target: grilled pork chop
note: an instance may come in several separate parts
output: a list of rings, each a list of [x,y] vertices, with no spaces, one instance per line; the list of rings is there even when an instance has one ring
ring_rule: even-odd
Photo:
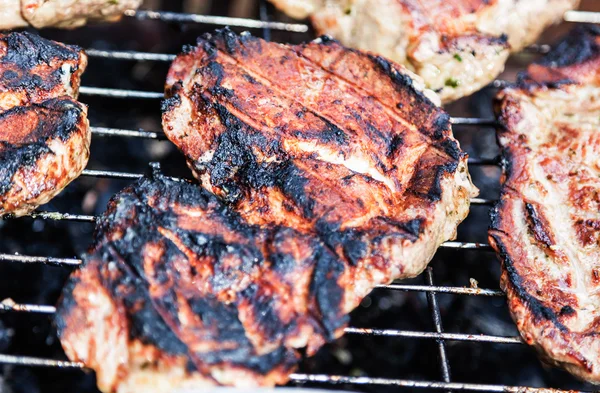
[[[82,172],[87,162],[89,154],[90,136],[87,118],[87,108],[76,100],[81,76],[87,64],[87,59],[81,49],[46,40],[30,33],[13,33],[0,36],[0,216],[7,214],[22,215],[49,201]]]
[[[531,65],[515,87],[503,90],[499,95],[498,114],[505,128],[497,134],[506,160],[502,197],[492,216],[490,241],[502,261],[501,285],[508,297],[509,308],[524,340],[538,350],[548,362],[561,366],[577,376],[594,383],[600,383],[600,186],[600,69],[600,30],[596,27],[578,28],[540,63]]]
[[[565,11],[577,7],[580,0],[377,0],[270,0],[279,8],[296,18],[310,17],[318,33],[330,35],[346,45],[380,54],[406,66],[424,79],[428,88],[437,91],[445,103],[473,93],[493,80],[503,69],[510,52],[515,52],[534,42],[546,26],[561,20]]]
[[[429,92],[420,90],[420,83],[402,68],[382,58],[347,49],[334,40],[322,39],[299,47],[270,43],[246,34],[238,36],[227,29],[200,39],[196,48],[190,48],[173,62],[167,80],[167,100],[164,105],[163,126],[168,137],[186,156],[188,164],[205,188],[227,201],[252,225],[281,225],[316,234],[347,263],[360,267],[352,280],[357,288],[356,299],[362,299],[375,285],[421,273],[441,243],[455,236],[457,226],[468,213],[470,197],[478,194],[467,172],[466,155],[452,135],[449,116],[426,97]]]
[[[103,392],[169,392],[188,387],[199,388],[206,385],[269,386],[287,381],[299,358],[296,348],[308,347],[307,354],[312,354],[323,344],[341,335],[348,321],[346,300],[352,298],[353,285],[349,275],[352,268],[337,258],[328,247],[317,239],[290,228],[273,225],[263,228],[250,225],[213,195],[194,184],[171,180],[155,171],[115,196],[99,222],[93,248],[84,258],[84,266],[73,274],[64,290],[56,321],[62,344],[70,359],[81,361],[96,371],[98,386]]]
[[[401,68],[380,58],[349,50],[330,40],[295,47],[275,44],[225,30],[202,39],[174,62],[168,77],[170,99],[165,102],[164,125],[169,137],[181,148],[204,187],[173,181],[155,172],[119,194],[101,220],[94,245],[81,269],[73,275],[60,303],[57,322],[62,344],[70,359],[80,361],[97,371],[99,387],[105,392],[170,391],[195,384],[246,386],[269,386],[285,383],[299,358],[298,349],[306,347],[308,356],[342,334],[350,313],[374,286],[421,272],[441,242],[453,237],[458,223],[466,216],[470,197],[477,193],[467,173],[466,156],[452,137],[448,115],[432,103]]]
[[[11,29],[30,25],[36,28],[52,27],[65,28],[73,28],[85,25],[88,21],[115,21],[120,19],[124,11],[130,9],[137,9],[141,4],[143,0],[0,0],[0,29]]]

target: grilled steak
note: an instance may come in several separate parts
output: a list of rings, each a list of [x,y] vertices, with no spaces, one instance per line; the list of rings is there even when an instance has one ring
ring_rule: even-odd
[[[580,0],[380,0],[373,1],[355,0],[270,0],[278,7],[294,17],[303,18],[310,15],[317,31],[322,34],[328,34],[349,46],[378,53],[404,65],[418,74],[425,80],[427,87],[438,92],[445,103],[473,93],[493,80],[504,68],[505,62],[510,52],[519,50],[535,41],[545,27],[562,19],[564,12],[577,6]]]
[[[10,29],[30,25],[36,28],[52,27],[67,28],[74,28],[84,25],[89,21],[115,21],[121,18],[124,11],[130,9],[137,9],[141,4],[143,0],[73,0],[69,1],[59,0],[0,0],[0,29]]]
[[[441,243],[455,236],[456,228],[468,213],[470,197],[478,192],[469,179],[465,155],[452,135],[449,116],[429,100],[406,71],[382,58],[347,49],[335,41],[319,40],[299,47],[270,43],[246,34],[238,36],[227,29],[200,39],[196,48],[191,48],[174,61],[167,79],[167,100],[164,105],[163,126],[167,135],[184,153],[190,167],[206,189],[226,200],[252,225],[281,225],[316,234],[347,263],[360,267],[352,280],[356,286],[356,303],[376,285],[396,279],[418,275],[425,267]]]
[[[216,197],[194,184],[175,181],[154,172],[123,191],[111,200],[107,211],[100,219],[93,248],[84,258],[84,266],[73,274],[64,290],[56,321],[62,344],[70,359],[81,361],[96,371],[99,388],[105,392],[170,392],[180,388],[219,384],[240,386],[284,384],[300,357],[296,349],[308,346],[307,354],[312,354],[323,344],[341,335],[348,321],[345,302],[353,297],[349,266],[342,261],[318,239],[290,228],[273,225],[267,228],[249,225]]]
[[[87,118],[87,108],[76,100],[81,75],[87,65],[87,58],[80,49],[49,41],[28,33],[13,33],[0,36],[0,216],[10,213],[17,215],[26,214],[52,198],[81,173],[87,162],[89,154],[90,135]]]
[[[497,111],[505,128],[497,134],[506,162],[501,200],[493,212],[489,239],[502,261],[501,285],[508,297],[509,308],[524,340],[538,350],[548,362],[561,366],[577,376],[595,383],[600,383],[600,229],[600,140],[598,131],[600,115],[600,30],[596,27],[578,28],[541,62],[530,66],[517,85],[500,92]]]

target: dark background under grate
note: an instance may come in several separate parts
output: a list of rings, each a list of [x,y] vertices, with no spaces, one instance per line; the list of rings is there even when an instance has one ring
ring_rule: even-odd
[[[518,334],[508,314],[504,297],[492,290],[485,296],[450,294],[432,292],[432,284],[452,286],[451,291],[476,284],[481,288],[498,289],[499,264],[490,250],[465,250],[444,248],[437,253],[428,272],[413,280],[402,282],[405,287],[376,289],[352,315],[351,327],[385,329],[377,333],[356,329],[303,363],[298,373],[426,381],[455,381],[483,384],[594,390],[561,371],[543,367],[533,352],[515,338]],[[21,304],[54,305],[71,267],[9,261],[8,254],[60,257],[73,257],[82,253],[92,240],[93,224],[83,216],[78,220],[58,220],[47,217],[0,220],[0,294],[0,300],[10,298]],[[43,30],[43,36],[83,47],[111,51],[131,51],[176,54],[184,44],[194,43],[197,36],[216,27],[207,24],[167,22],[159,20],[139,20],[127,17],[117,24],[90,26],[73,31]],[[93,139],[89,169],[136,173],[145,172],[149,161],[160,161],[164,171],[173,176],[191,177],[182,157],[169,142],[137,137],[102,136],[99,129]],[[54,359],[65,359],[47,314],[8,311],[0,314],[0,353]],[[83,86],[161,92],[169,62],[125,60],[92,56],[83,80]],[[96,392],[94,376],[79,370],[14,366],[7,361],[0,368],[0,393],[73,392]],[[157,132],[160,137],[160,99],[113,98],[102,95],[82,94],[80,100],[90,106],[91,126]],[[83,175],[42,210],[90,216],[101,214],[109,198],[132,181]],[[492,163],[498,153],[493,127],[456,125],[454,134],[474,159],[483,158],[486,165],[470,165],[474,181],[482,191],[481,198],[493,200],[498,197],[500,168]],[[292,22],[260,1],[165,1],[148,2],[147,7],[157,10],[225,15]],[[454,117],[492,118],[491,101],[496,89],[488,88],[447,108]],[[473,243],[487,243],[488,207],[484,204],[473,206],[470,216],[460,228],[458,240]],[[312,32],[296,33],[274,30],[250,29],[256,35],[267,34],[272,40],[295,43],[314,38]],[[407,389],[397,386],[376,385],[366,378],[363,384],[329,385],[324,387],[373,392],[395,392]],[[530,53],[515,56],[503,78],[509,79],[538,55]],[[460,333],[456,336],[442,336],[443,342],[425,337],[419,332],[442,332],[442,325],[445,333]],[[582,8],[600,10],[597,1],[589,0]],[[487,339],[470,338],[467,334],[493,336]],[[554,32],[545,38],[549,43],[559,33]]]

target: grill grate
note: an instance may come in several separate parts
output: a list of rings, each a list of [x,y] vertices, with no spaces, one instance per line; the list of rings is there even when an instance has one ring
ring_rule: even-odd
[[[367,377],[360,377],[296,373],[291,375],[291,381],[299,384],[312,383],[334,385],[352,385],[357,386],[372,385],[455,391],[517,392],[547,392],[546,389],[515,386],[462,383],[452,382],[446,346],[448,342],[458,341],[467,342],[523,345],[521,338],[492,335],[478,335],[444,332],[438,298],[438,294],[445,294],[502,298],[504,294],[498,290],[436,285],[433,276],[433,267],[428,267],[425,272],[425,285],[395,283],[376,287],[376,290],[383,290],[425,293],[435,332],[430,332],[388,329],[376,329],[349,327],[345,331],[347,335],[394,337],[428,340],[435,340],[437,344],[441,382]],[[154,19],[167,22],[210,24],[262,29],[264,39],[271,40],[271,30],[305,34],[310,28],[304,24],[268,21],[266,0],[260,0],[259,5],[260,20],[167,12],[141,11],[127,11],[126,16],[142,19]],[[149,62],[169,62],[176,58],[174,54],[88,49],[87,53],[92,58]],[[79,92],[83,95],[109,98],[154,100],[163,98],[163,93],[147,91],[82,86]],[[67,369],[85,369],[82,363],[23,356],[0,354],[0,364]],[[83,262],[77,258],[60,258],[45,256],[32,256],[9,254],[0,254],[0,261],[25,264],[44,264],[65,267],[75,267]],[[167,140],[163,132],[101,127],[90,127],[94,137],[109,137],[136,138],[148,140]],[[52,315],[57,310],[52,305],[18,304],[8,299],[0,303],[0,311]],[[97,216],[41,211],[30,214],[29,218],[57,221],[80,222],[92,224],[97,220]],[[86,169],[81,176],[88,177],[133,180],[143,176],[139,173]],[[495,118],[452,117],[452,124],[475,127],[492,127],[497,125]],[[490,251],[491,247],[485,243],[455,241],[444,243],[441,248],[461,250]],[[591,22],[600,23],[600,13],[573,11],[565,14],[565,20],[573,22]],[[469,164],[473,166],[499,166],[500,157],[490,158],[469,158]],[[534,53],[548,53],[549,45],[532,45],[525,50]],[[494,204],[494,200],[474,197],[471,204],[487,206]],[[505,86],[508,82],[497,80],[490,85],[495,88]]]

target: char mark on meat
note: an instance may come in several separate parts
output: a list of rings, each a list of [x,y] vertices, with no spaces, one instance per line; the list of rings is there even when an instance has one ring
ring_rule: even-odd
[[[597,131],[600,115],[598,73],[600,62],[600,30],[593,26],[583,26],[575,29],[542,60],[531,65],[520,76],[517,84],[499,92],[496,108],[503,127],[498,133],[498,141],[502,148],[505,162],[502,195],[493,211],[489,237],[502,263],[501,285],[507,294],[510,311],[524,340],[537,349],[546,361],[564,368],[576,376],[594,383],[600,383],[600,317],[599,311],[600,259],[600,196],[599,166],[600,142]]]

